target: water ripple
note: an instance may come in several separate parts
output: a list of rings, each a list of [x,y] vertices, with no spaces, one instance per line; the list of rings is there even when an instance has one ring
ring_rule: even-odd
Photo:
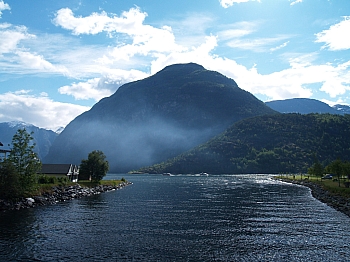
[[[186,176],[165,177],[152,175],[134,176],[122,175],[135,184],[121,190],[44,207],[0,214],[0,261],[196,261],[346,261],[350,254],[350,245],[349,218],[314,199],[307,188],[280,183],[270,179],[269,175],[248,175],[236,176],[230,175],[202,177]]]

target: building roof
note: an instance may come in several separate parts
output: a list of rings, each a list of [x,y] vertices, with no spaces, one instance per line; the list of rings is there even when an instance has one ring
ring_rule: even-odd
[[[0,149],[0,153],[7,153],[11,152],[11,150]]]
[[[73,168],[77,168],[77,167],[71,164],[42,164],[42,168],[41,169],[38,173],[47,174],[63,174],[67,175],[70,171],[74,171],[69,169]]]

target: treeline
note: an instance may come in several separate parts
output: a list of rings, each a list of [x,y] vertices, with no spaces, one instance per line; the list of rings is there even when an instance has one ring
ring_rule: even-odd
[[[297,114],[279,114],[254,117],[237,122],[223,133],[204,144],[165,162],[138,170],[139,172],[156,173],[170,172],[175,173],[191,173],[206,172],[215,174],[230,173],[292,173],[307,172],[308,168],[313,165],[315,156],[325,167],[335,159],[350,160],[350,115],[312,114],[305,115]]]
[[[343,161],[339,159],[337,159],[333,161],[326,166],[325,167],[319,162],[317,158],[315,158],[315,162],[314,163],[308,170],[308,174],[318,177],[323,177],[326,173],[328,177],[328,179],[333,179],[335,178],[338,182],[339,187],[340,185],[340,180],[342,179],[346,179],[350,180],[350,162],[348,161]],[[347,187],[349,187],[349,181],[347,181]]]
[[[31,196],[37,189],[37,173],[41,168],[41,163],[37,155],[34,151],[35,144],[31,142],[33,141],[32,133],[30,134],[24,129],[19,129],[12,138],[12,148],[8,158],[0,162],[0,199],[13,199]]]
[[[29,133],[24,129],[19,129],[12,138],[12,147],[8,158],[3,160],[0,159],[0,199],[13,200],[24,197],[28,197],[39,194],[40,184],[54,184],[58,182],[61,186],[62,185],[68,182],[68,178],[64,176],[57,178],[43,174],[38,174],[41,169],[42,164],[37,155],[34,151],[35,143],[33,143],[33,132]],[[89,180],[92,182],[99,183],[107,173],[109,169],[109,164],[103,152],[98,150],[95,150],[88,154],[88,159],[82,159],[80,167],[80,180]]]

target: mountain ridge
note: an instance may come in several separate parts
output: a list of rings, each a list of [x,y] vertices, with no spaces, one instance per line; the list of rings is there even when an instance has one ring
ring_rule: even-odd
[[[217,72],[208,70],[197,64],[192,63],[188,64],[178,64],[169,66],[150,77],[123,85],[112,95],[101,100],[88,111],[75,118],[60,134],[51,148],[45,162],[53,163],[70,161],[78,164],[91,150],[100,150],[104,152],[110,162],[112,171],[123,172],[175,156],[201,143],[222,132],[233,123],[239,120],[257,115],[277,113],[248,92],[239,88],[235,81]]]
[[[303,114],[289,113],[287,114],[264,115],[245,119],[235,123],[224,132],[205,143],[190,150],[176,157],[155,165],[142,168],[136,171],[147,173],[162,173],[166,172],[177,173],[196,173],[205,172],[217,174],[228,173],[232,174],[253,173],[306,173],[316,158],[325,166],[337,158],[346,160],[350,159],[350,119],[350,115],[314,114]]]
[[[12,142],[13,135],[18,131],[16,130],[25,128],[29,134],[30,133],[33,132],[33,141],[36,145],[35,144],[34,152],[38,154],[39,159],[43,160],[49,151],[49,149],[56,138],[58,134],[51,130],[43,129],[45,128],[40,128],[31,124],[20,121],[13,121],[9,122],[0,122],[0,142],[2,142],[4,146],[3,145],[2,149],[9,149]]]
[[[350,107],[345,105],[341,105],[337,104],[332,107],[325,103],[321,101],[315,99],[303,98],[290,98],[292,99],[276,100],[265,102],[266,105],[275,110],[281,113],[298,113],[302,114],[317,113],[323,113],[338,114],[342,115],[350,113]]]

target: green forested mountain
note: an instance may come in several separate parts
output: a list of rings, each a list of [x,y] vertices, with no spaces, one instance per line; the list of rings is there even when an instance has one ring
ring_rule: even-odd
[[[217,173],[262,173],[307,172],[307,168],[311,166],[316,156],[324,165],[338,158],[345,160],[350,160],[350,115],[312,114],[305,115],[295,114],[279,114],[254,117],[237,122],[223,133],[208,142],[163,163],[141,169],[142,172],[155,173],[169,172],[178,173],[196,173],[200,172]]]
[[[250,93],[239,88],[235,81],[217,72],[208,70],[196,63],[170,65],[154,75],[142,80],[129,83],[122,86],[111,96],[101,100],[88,111],[79,116],[70,123],[58,137],[44,160],[44,163],[72,163],[79,164],[92,150],[100,150],[106,155],[109,162],[111,172],[123,172],[160,162],[184,152],[200,144],[221,133],[234,123],[245,118],[260,115],[277,113],[255,97]]]

